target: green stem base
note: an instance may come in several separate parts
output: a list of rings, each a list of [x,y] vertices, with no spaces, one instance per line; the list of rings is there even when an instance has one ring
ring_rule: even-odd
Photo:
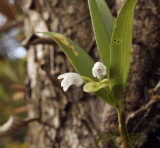
[[[129,137],[128,131],[127,128],[125,121],[125,111],[123,110],[118,110],[117,108],[118,117],[119,125],[120,137],[121,135],[122,148],[133,148],[131,141]]]

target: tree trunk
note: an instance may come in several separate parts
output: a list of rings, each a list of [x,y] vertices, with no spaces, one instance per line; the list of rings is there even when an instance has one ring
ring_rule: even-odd
[[[71,87],[67,93],[63,92],[57,79],[57,76],[68,71],[71,72],[75,71],[60,48],[51,39],[42,37],[35,33],[47,31],[59,32],[69,37],[76,42],[82,47],[97,61],[99,60],[99,55],[97,51],[89,14],[88,6],[86,0],[53,0],[55,1],[46,0],[30,1],[24,1],[24,9],[25,13],[24,26],[26,39],[23,41],[23,45],[28,49],[27,70],[28,102],[29,112],[28,116],[31,118],[38,118],[38,120],[30,123],[27,138],[29,148],[110,148],[115,146],[113,137],[118,133],[117,115],[114,109],[105,103],[94,95],[84,93],[81,88]],[[158,36],[160,32],[158,28],[160,24],[159,16],[156,15],[159,13],[160,0],[151,1],[139,0],[139,1],[136,7],[134,32],[131,70],[126,93],[125,105],[127,113],[127,121],[130,134],[131,133],[138,133],[139,137],[138,142],[134,143],[135,148],[143,147],[147,148],[147,145],[152,144],[158,145],[160,142],[158,139],[160,127],[158,112],[160,104],[158,100],[158,87],[154,89],[158,81],[158,69],[160,72],[160,61],[158,60],[159,52],[159,40]],[[112,1],[108,1],[109,6],[113,7],[112,12],[115,13],[120,6],[120,0],[117,0],[116,4]],[[112,139],[106,138],[106,135],[112,136]],[[156,148],[156,146],[151,145],[150,148]],[[96,143],[99,137],[100,143]],[[155,142],[151,143],[153,139]],[[155,135],[154,139],[151,138]]]
[[[160,0],[154,0],[156,1],[148,0],[149,1],[143,0],[139,0],[136,6],[135,13],[133,36],[133,45],[131,63],[130,71],[125,97],[126,120],[130,135],[133,142],[135,148],[158,148],[160,145],[159,135],[160,127],[160,120],[159,113],[160,107],[159,94],[160,86],[158,82],[159,80],[160,65],[159,62],[160,62],[159,58],[160,54],[159,49],[159,39],[160,31],[158,30],[160,23],[160,17],[158,16],[159,12]],[[113,108],[109,109],[107,108],[105,112],[107,114],[103,119],[103,130],[106,131],[116,133],[118,132],[118,127],[116,111]],[[115,9],[119,8],[123,1],[117,0]]]

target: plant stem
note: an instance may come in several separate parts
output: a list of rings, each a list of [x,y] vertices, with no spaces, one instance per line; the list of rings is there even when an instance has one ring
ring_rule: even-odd
[[[133,148],[131,141],[129,137],[128,131],[127,128],[125,121],[125,115],[124,106],[123,109],[117,109],[118,117],[119,125],[120,137],[121,135],[122,148]]]

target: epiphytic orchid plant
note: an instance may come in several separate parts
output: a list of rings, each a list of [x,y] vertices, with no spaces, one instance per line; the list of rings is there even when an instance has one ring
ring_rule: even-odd
[[[72,85],[80,86],[84,81],[85,83],[83,90],[89,93],[94,93],[100,98],[109,104],[116,108],[118,115],[119,123],[119,127],[123,148],[132,148],[131,141],[129,137],[125,122],[124,99],[124,94],[129,71],[131,54],[132,40],[132,34],[133,22],[134,10],[137,0],[125,0],[125,1],[115,21],[105,1],[106,0],[88,0],[91,18],[95,36],[97,44],[101,59],[103,63],[99,62],[95,63],[93,59],[80,47],[73,41],[66,37],[58,33],[50,32],[45,32],[44,34],[48,35],[55,40],[62,49],[78,73],[68,73],[60,75],[57,79],[63,79],[61,85],[65,91]]]

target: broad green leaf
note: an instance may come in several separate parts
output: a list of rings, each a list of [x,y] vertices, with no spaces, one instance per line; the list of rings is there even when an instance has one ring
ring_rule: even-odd
[[[58,44],[64,52],[68,58],[69,60],[76,70],[81,76],[85,76],[90,78],[94,80],[97,80],[93,77],[92,72],[92,68],[95,62],[94,61],[85,51],[74,42],[65,36],[61,34],[52,32],[45,32],[44,34],[48,35],[58,43]]]
[[[104,1],[106,0],[96,0],[98,8],[103,20],[106,30],[109,41],[109,43],[111,39],[114,26],[114,19],[112,14],[106,2]]]
[[[100,55],[103,62],[107,67],[107,73],[108,75],[110,64],[110,42],[113,29],[114,24],[114,20],[112,15],[105,1],[103,0],[88,0],[89,4],[90,13],[91,15],[92,23],[97,44]]]
[[[94,80],[98,80],[97,79],[93,77],[92,72],[92,68],[95,62],[93,60],[86,52],[73,41],[66,37],[58,33],[50,32],[43,32],[43,34],[49,35],[51,38],[55,40],[64,52],[78,73],[82,76],[88,77]],[[95,94],[106,102],[110,104],[110,105],[114,105],[114,100],[112,100],[112,97],[108,94],[108,90],[103,89],[99,91],[95,93]]]
[[[115,23],[115,24],[111,41],[110,60],[110,78],[112,78],[114,77],[113,81],[111,81],[111,87],[112,93],[115,98],[123,98],[123,94],[125,90],[126,84],[128,77],[129,70],[130,64],[131,53],[132,43],[132,36],[133,22],[134,10],[137,0],[126,0],[123,6],[120,11]]]

